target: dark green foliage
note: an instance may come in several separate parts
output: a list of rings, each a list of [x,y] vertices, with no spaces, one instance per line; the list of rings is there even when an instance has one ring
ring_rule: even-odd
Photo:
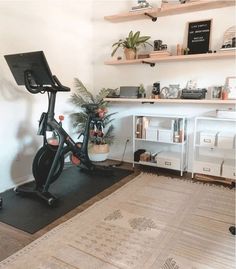
[[[75,91],[70,98],[70,102],[80,109],[80,111],[71,114],[70,116],[72,123],[72,125],[76,132],[83,133],[88,116],[85,110],[80,107],[84,104],[93,103],[99,104],[99,109],[104,111],[108,111],[107,110],[108,103],[103,100],[113,89],[104,89],[106,88],[101,89],[97,95],[95,96],[90,92],[78,78],[75,78]],[[111,113],[109,114],[105,112],[103,119],[104,133],[102,136],[92,135],[90,137],[90,142],[97,144],[111,144],[114,139],[114,126],[110,123],[113,121],[112,116],[117,113]]]

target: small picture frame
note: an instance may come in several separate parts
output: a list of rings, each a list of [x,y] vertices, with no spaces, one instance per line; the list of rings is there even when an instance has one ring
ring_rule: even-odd
[[[228,77],[226,78],[226,82],[225,84],[226,88],[229,92],[228,93],[228,99],[236,99],[236,76],[231,76],[233,77]]]
[[[214,86],[210,87],[210,99],[221,99],[222,93],[222,88],[224,87],[220,86]]]

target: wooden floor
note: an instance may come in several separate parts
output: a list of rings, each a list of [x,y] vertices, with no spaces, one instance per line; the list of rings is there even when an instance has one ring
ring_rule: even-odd
[[[144,171],[157,173],[157,171],[155,168],[146,167],[142,167],[137,166],[135,169],[133,174],[123,179],[117,183],[113,185],[89,200],[68,213],[55,221],[46,227],[36,233],[32,235],[7,225],[3,223],[0,223],[0,261],[6,258],[12,254],[19,250],[31,242],[44,234],[53,228],[69,219],[79,213],[86,209],[93,204],[98,201],[102,199],[116,190],[131,180],[135,177],[140,173],[140,169]],[[173,172],[171,173],[163,171],[158,172],[158,173],[170,176],[177,177],[179,176],[179,173]],[[125,163],[121,167],[125,169],[133,169],[132,165]],[[185,179],[191,179],[190,174],[186,174],[182,177]]]

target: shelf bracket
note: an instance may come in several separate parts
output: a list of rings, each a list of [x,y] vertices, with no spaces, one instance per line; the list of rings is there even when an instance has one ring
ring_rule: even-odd
[[[144,104],[154,104],[154,102],[150,102],[149,102],[144,101],[140,103]]]
[[[155,63],[148,62],[146,61],[142,61],[143,64],[148,64],[152,67],[156,66],[155,65]]]
[[[157,17],[155,17],[150,14],[146,12],[145,11],[144,15],[150,17],[154,23],[155,22],[157,21]]]

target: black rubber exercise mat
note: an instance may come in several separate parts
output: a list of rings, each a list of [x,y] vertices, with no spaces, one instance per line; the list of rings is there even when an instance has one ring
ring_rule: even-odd
[[[112,173],[108,173],[108,174],[101,172],[94,174],[88,174],[90,173],[80,171],[77,167],[69,167],[63,171],[58,180],[51,185],[49,191],[58,198],[56,206],[51,208],[44,201],[30,197],[23,197],[22,195],[16,194],[13,190],[9,190],[0,194],[3,199],[3,207],[0,211],[0,221],[32,234],[46,226],[55,220],[102,191],[132,173],[132,171],[115,168],[112,168]],[[27,184],[27,186],[34,186],[33,182]]]

